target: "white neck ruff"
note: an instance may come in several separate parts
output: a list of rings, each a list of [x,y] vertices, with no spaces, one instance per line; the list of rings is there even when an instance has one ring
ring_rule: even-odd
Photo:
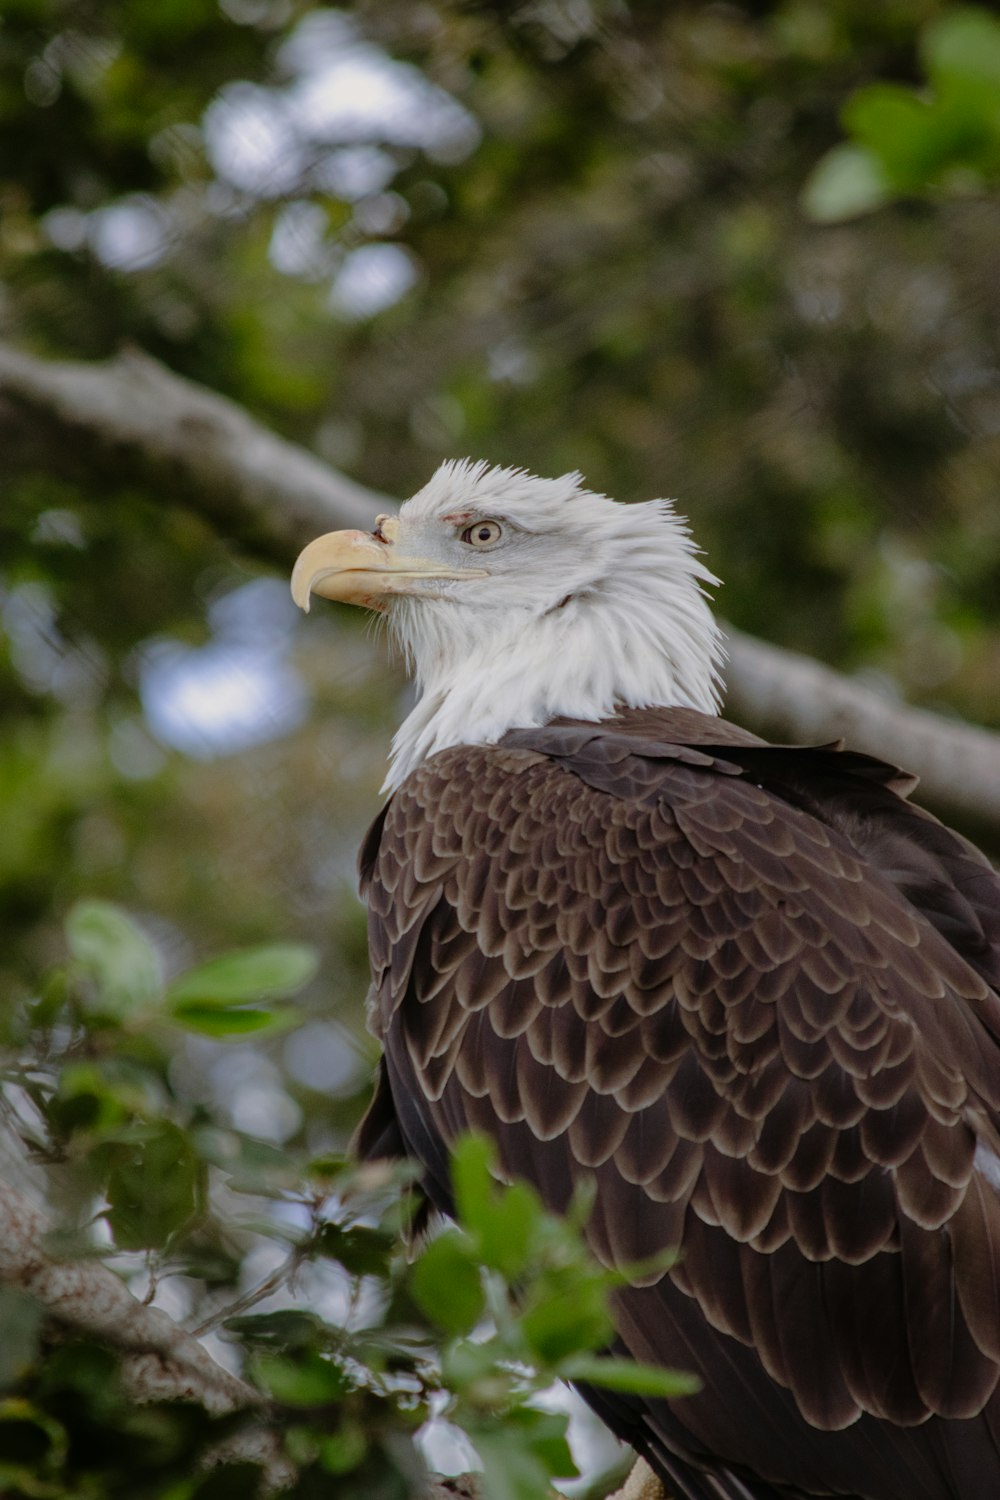
[[[428,756],[456,744],[494,744],[511,727],[537,727],[559,715],[599,721],[621,707],[686,706],[708,713],[718,713],[724,652],[721,635],[702,590],[702,582],[715,582],[686,546],[665,558],[662,549],[625,548],[628,562],[539,616],[525,610],[504,610],[450,600],[401,599],[395,602],[389,626],[410,659],[420,698],[395,736],[384,790],[392,791]]]

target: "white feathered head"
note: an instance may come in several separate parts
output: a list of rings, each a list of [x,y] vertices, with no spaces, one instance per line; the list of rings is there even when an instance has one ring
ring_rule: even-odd
[[[380,516],[373,533],[350,531],[327,534],[309,545],[297,561],[291,585],[296,602],[308,610],[311,592],[383,612],[411,667],[422,696],[395,738],[388,787],[395,787],[425,756],[455,743],[493,743],[511,726],[537,726],[559,715],[598,720],[622,706],[676,705],[716,712],[720,689],[721,635],[706,601],[705,586],[717,582],[699,560],[686,524],[667,499],[625,506],[585,489],[578,473],[551,480],[471,461],[447,461],[394,517]]]

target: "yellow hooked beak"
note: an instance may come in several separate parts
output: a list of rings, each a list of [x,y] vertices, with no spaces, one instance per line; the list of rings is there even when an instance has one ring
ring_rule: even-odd
[[[308,613],[312,594],[381,611],[388,597],[417,591],[411,588],[411,580],[476,578],[487,576],[485,570],[449,568],[431,559],[405,554],[397,546],[399,522],[395,517],[379,516],[374,533],[350,530],[328,533],[311,542],[298,557],[292,574],[291,593],[296,604]]]

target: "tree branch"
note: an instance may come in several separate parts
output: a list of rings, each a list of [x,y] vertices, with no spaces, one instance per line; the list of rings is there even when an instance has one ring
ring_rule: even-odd
[[[144,483],[171,500],[193,507],[221,530],[288,558],[319,530],[347,527],[370,527],[377,511],[394,503],[335,472],[308,451],[269,432],[232,401],[177,375],[139,350],[128,350],[104,364],[47,361],[0,343],[0,462],[9,473],[45,469],[78,478]]]
[[[670,1500],[662,1483],[643,1458],[639,1458],[631,1470],[624,1486],[607,1500]]]
[[[218,1364],[206,1349],[164,1312],[139,1302],[115,1273],[97,1260],[61,1260],[48,1255],[43,1247],[50,1226],[43,1212],[24,1194],[0,1180],[0,1278],[32,1297],[44,1310],[51,1324],[86,1333],[121,1353],[121,1376],[130,1397],[141,1405],[159,1401],[195,1401],[215,1417],[241,1410],[255,1411],[259,1418],[217,1447],[210,1461],[242,1459],[263,1465],[272,1489],[286,1488],[294,1478],[293,1468],[281,1450],[280,1434],[270,1421],[266,1400],[258,1391]]]
[[[296,1479],[293,1467],[281,1450],[280,1432],[261,1393],[217,1363],[201,1343],[162,1311],[139,1302],[115,1273],[98,1260],[61,1260],[47,1254],[43,1247],[50,1226],[44,1213],[26,1195],[0,1179],[0,1280],[19,1288],[41,1305],[52,1323],[90,1335],[122,1354],[122,1379],[131,1398],[141,1405],[161,1401],[195,1401],[214,1416],[246,1409],[260,1418],[217,1447],[211,1461],[242,1459],[263,1465],[271,1490],[285,1489]],[[430,1477],[426,1500],[483,1500],[477,1474],[452,1478]]]
[[[394,508],[395,502],[344,477],[307,451],[271,433],[236,404],[173,373],[145,354],[130,350],[103,364],[48,361],[0,344],[0,459],[8,474],[43,469],[110,483],[140,482],[173,501],[195,509],[219,529],[286,566],[303,544],[322,531],[347,526],[369,527],[378,510]],[[1000,829],[1000,735],[891,701],[811,659],[732,631],[727,710],[741,720],[786,740],[823,741],[844,737],[855,747],[897,762],[921,777],[920,797],[942,813]]]
[[[730,657],[726,709],[731,716],[787,738],[791,742],[818,743],[842,737],[854,748],[898,764],[921,777],[916,799],[943,812],[1000,828],[1000,735],[971,724],[892,701],[807,656],[774,646],[728,627],[727,641]]]
[[[60,1324],[87,1332],[125,1353],[128,1376],[138,1397],[144,1400],[195,1398],[213,1414],[263,1404],[261,1394],[218,1364],[201,1345],[160,1310],[138,1302],[118,1276],[98,1260],[54,1260],[42,1249],[49,1226],[44,1215],[25,1195],[0,1180],[0,1278],[28,1293]]]

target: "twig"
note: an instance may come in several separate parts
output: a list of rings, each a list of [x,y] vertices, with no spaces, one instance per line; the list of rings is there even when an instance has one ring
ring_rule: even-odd
[[[295,1250],[286,1257],[276,1269],[246,1292],[216,1311],[190,1330],[191,1337],[200,1338],[230,1319],[241,1314],[281,1288],[284,1284],[292,1279],[302,1263],[303,1257],[300,1251]]]

